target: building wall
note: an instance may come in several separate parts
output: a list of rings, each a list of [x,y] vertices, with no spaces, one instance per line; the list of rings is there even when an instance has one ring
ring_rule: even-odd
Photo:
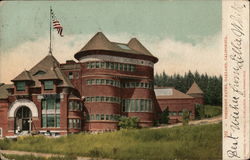
[[[136,83],[153,84],[154,72],[154,63],[152,60],[144,58],[140,59],[136,56],[122,57],[107,55],[89,55],[80,59],[80,62],[68,61],[60,66],[61,69],[70,80],[77,91],[75,92],[78,96],[83,98],[79,101],[82,101],[85,109],[81,111],[69,111],[69,91],[59,88],[55,85],[53,90],[45,91],[42,83],[40,88],[33,88],[27,87],[25,91],[17,92],[14,87],[14,93],[18,95],[28,95],[27,98],[34,102],[38,110],[38,118],[33,118],[32,129],[34,131],[45,131],[49,130],[63,134],[80,132],[84,130],[89,131],[116,130],[118,121],[113,117],[118,116],[139,117],[140,119],[139,125],[143,127],[152,126],[154,120],[158,118],[156,113],[161,111],[159,106],[165,105],[169,105],[171,109],[169,110],[182,110],[183,106],[187,107],[194,114],[193,106],[188,102],[186,100],[169,102],[161,101],[157,102],[153,87],[124,87],[123,84],[134,82]],[[60,128],[42,128],[42,110],[41,101],[43,96],[48,94],[60,94],[60,104],[61,108],[60,113]],[[122,99],[151,99],[154,107],[152,111],[122,111]],[[0,128],[4,128],[4,135],[14,135],[14,119],[7,117],[8,108],[9,104],[2,105],[0,102],[0,117],[2,117],[0,123]],[[129,64],[135,66],[135,70],[131,71],[127,71],[111,69],[97,68],[87,68],[89,62],[112,62],[125,64]],[[111,80],[119,82],[119,86],[115,85],[107,85],[99,84],[89,85],[87,81],[92,79],[100,79]],[[115,97],[119,98],[119,101],[114,102],[92,102],[85,100],[89,97],[98,97]],[[69,120],[73,120],[78,118],[80,121],[80,127],[74,128],[70,128]],[[105,119],[96,119],[98,113],[99,116],[105,115]],[[12,98],[11,103],[16,100],[16,96],[11,96]],[[96,116],[95,119],[91,119],[91,115]],[[109,117],[107,120],[106,116]]]
[[[8,135],[8,117],[7,119],[8,113],[8,108],[9,104],[7,100],[0,100],[0,124],[1,131],[2,133],[0,134],[0,138],[1,136],[3,137],[7,135]]]
[[[176,112],[178,115],[171,115],[169,116],[170,120],[170,123],[174,123],[179,122],[182,120],[182,116],[178,114],[178,113],[183,111],[183,109],[187,109],[190,113],[191,112],[190,118],[193,119],[195,118],[195,103],[194,99],[157,99],[158,102],[163,112],[168,106],[169,112]]]

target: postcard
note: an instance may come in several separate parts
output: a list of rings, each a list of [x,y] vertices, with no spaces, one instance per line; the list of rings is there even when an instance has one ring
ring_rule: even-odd
[[[184,1],[174,0],[152,1],[134,0],[136,1],[122,0],[118,1],[112,0],[98,1],[83,0],[81,1],[0,1],[0,20],[1,24],[0,37],[0,159],[66,159],[148,159],[152,160],[163,159],[170,160],[219,159],[232,160],[249,158],[249,24],[249,1],[223,1],[219,0],[207,1],[188,0]]]
[[[250,143],[249,134],[249,1],[223,1],[223,51],[224,55],[223,72],[223,147],[223,159],[249,159],[249,141]]]

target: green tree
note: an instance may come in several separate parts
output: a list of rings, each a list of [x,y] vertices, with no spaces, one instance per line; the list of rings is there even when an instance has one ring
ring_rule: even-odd
[[[189,121],[189,115],[190,117],[189,112],[187,109],[185,109],[181,112],[183,112],[182,117],[182,121],[183,125],[188,125]]]
[[[196,119],[201,119],[205,118],[205,106],[201,104],[196,104],[195,107],[195,113]]]
[[[169,111],[168,107],[162,112],[161,116],[160,123],[164,124],[168,124],[169,118]]]
[[[204,96],[205,104],[216,105],[222,105],[222,76],[210,76],[206,74],[208,73],[201,74],[197,71],[196,70],[193,74],[190,70],[183,75],[178,74],[168,75],[167,75],[164,70],[161,74],[157,73],[155,76],[155,84],[156,86],[167,87],[174,87],[184,93],[186,93],[193,83],[195,81],[199,86],[204,93]]]

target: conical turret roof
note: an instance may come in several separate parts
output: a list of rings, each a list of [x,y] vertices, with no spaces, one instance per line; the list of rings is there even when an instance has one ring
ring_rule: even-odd
[[[195,81],[187,92],[186,94],[203,94],[203,92],[197,84]]]
[[[130,48],[138,52],[143,53],[150,56],[154,56],[139,42],[136,38],[133,38],[129,41],[128,45]]]
[[[102,32],[97,32],[87,43],[80,51],[95,50],[115,50],[117,49],[106,37]]]
[[[101,32],[99,32],[94,35],[80,51],[75,54],[75,58],[79,60],[79,59],[82,55],[88,51],[100,50],[105,51],[109,51],[118,52],[115,54],[124,53],[128,55],[137,55],[150,57],[155,62],[157,62],[159,60],[151,54],[136,38],[132,38],[129,42],[128,44],[123,43],[113,42],[109,41],[105,35]]]

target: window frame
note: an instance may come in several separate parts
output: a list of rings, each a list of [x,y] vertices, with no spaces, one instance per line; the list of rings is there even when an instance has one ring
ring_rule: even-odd
[[[74,79],[74,77],[73,72],[68,72],[68,77],[70,80]]]
[[[45,81],[44,82],[44,90],[53,90],[54,88],[54,81],[52,80],[47,80]]]
[[[26,87],[26,83],[23,81],[18,81],[20,82],[16,82],[16,90],[19,91],[25,91]]]

